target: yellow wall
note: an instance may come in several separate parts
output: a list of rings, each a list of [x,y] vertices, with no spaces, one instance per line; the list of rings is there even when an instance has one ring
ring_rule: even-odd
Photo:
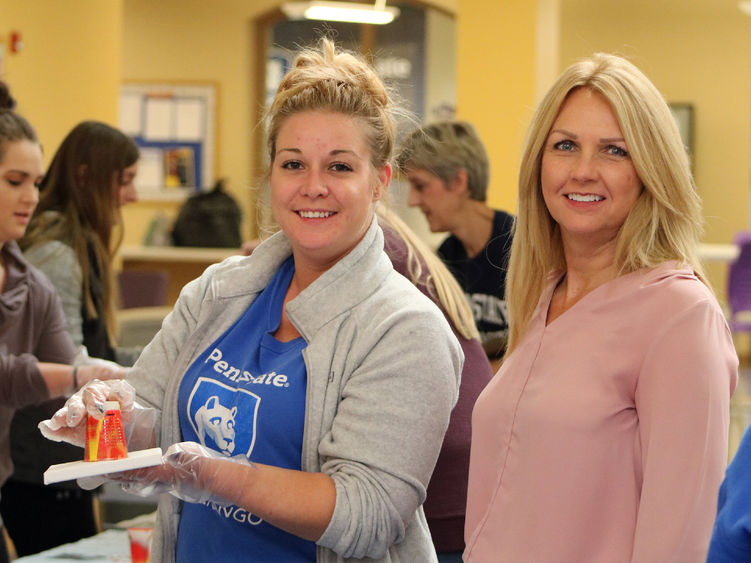
[[[117,125],[117,103],[121,77],[122,25],[122,0],[26,0],[22,2],[11,0],[0,0],[0,40],[5,46],[3,78],[7,81],[18,104],[18,109],[36,128],[44,147],[46,164],[68,131],[82,119],[95,119]],[[24,48],[17,54],[9,54],[8,43],[11,30],[21,32]]]
[[[487,148],[491,165],[491,178],[487,201],[491,206],[511,210],[515,209],[518,164],[521,144],[534,99],[536,70],[535,52],[536,2],[528,0],[459,0],[457,22],[457,117],[474,123]]]

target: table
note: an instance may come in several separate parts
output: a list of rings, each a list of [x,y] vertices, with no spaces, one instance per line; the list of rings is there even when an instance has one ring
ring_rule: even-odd
[[[130,542],[127,531],[127,527],[154,527],[156,519],[156,512],[146,513],[131,519],[118,522],[114,528],[108,529],[93,536],[72,543],[66,544],[35,554],[17,558],[13,563],[54,563],[82,561],[90,563],[131,563]]]
[[[126,529],[109,529],[94,536],[80,540],[76,542],[59,546],[40,553],[18,558],[14,562],[21,563],[55,563],[81,561],[92,563],[130,563],[131,559],[129,537]]]

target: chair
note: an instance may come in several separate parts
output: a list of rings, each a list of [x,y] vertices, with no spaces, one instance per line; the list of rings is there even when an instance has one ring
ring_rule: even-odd
[[[120,307],[117,312],[118,332],[118,346],[122,348],[142,347],[148,344],[161,327],[162,321],[172,308],[167,305],[167,298],[169,275],[165,270],[124,270],[118,273],[118,280],[120,288]]]
[[[732,332],[751,332],[751,231],[744,231],[737,234],[734,241],[741,249],[737,259],[729,265],[727,288],[728,303],[730,310],[729,324]]]
[[[166,305],[169,276],[165,270],[124,270],[118,273],[118,281],[120,288],[120,307],[124,309],[140,307],[160,307]]]

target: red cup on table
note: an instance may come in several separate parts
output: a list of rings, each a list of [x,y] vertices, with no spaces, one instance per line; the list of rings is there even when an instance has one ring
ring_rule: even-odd
[[[151,541],[153,533],[153,528],[149,527],[132,527],[127,529],[129,538],[132,563],[149,563]]]

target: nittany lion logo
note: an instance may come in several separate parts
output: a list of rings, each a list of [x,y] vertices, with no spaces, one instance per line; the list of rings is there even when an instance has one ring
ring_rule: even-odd
[[[229,386],[214,379],[199,377],[188,399],[188,415],[195,437],[185,437],[199,442],[205,446],[228,456],[243,454],[249,458],[255,441],[256,427],[256,419],[260,398],[250,391]]]
[[[237,406],[229,409],[220,404],[217,396],[212,396],[208,400],[196,413],[196,424],[200,441],[205,446],[207,437],[210,437],[222,453],[232,455],[235,445],[235,416],[237,412]]]

